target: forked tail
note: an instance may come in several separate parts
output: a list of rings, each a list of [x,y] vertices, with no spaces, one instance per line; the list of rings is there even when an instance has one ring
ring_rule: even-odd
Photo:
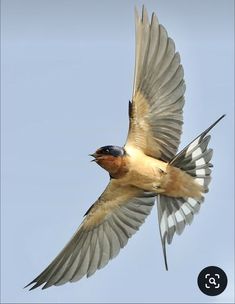
[[[176,198],[158,194],[158,202],[157,206],[158,210],[159,225],[166,269],[168,270],[166,254],[166,240],[168,244],[171,244],[175,232],[180,235],[183,231],[186,224],[191,224],[194,214],[198,212],[204,199],[203,196],[199,201],[189,197]],[[207,133],[226,115],[222,115],[218,120],[202,133],[180,152],[171,160],[170,165],[172,165],[179,168],[195,178],[198,183],[203,186],[205,192],[209,192],[208,186],[211,179],[211,167],[214,167],[210,162],[212,156],[213,150],[207,148],[211,137]]]

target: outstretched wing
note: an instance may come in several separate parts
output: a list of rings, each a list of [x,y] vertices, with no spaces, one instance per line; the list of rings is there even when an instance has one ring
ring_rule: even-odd
[[[86,275],[88,277],[95,273],[97,269],[104,267],[108,263],[110,259],[114,258],[127,243],[129,238],[137,231],[151,210],[154,203],[155,198],[149,194],[132,187],[119,187],[116,181],[112,180],[107,187],[102,195],[90,209],[87,214],[84,220],[72,238],[60,253],[44,271],[29,284],[25,287],[35,283],[31,290],[45,283],[43,289],[47,288],[53,285],[61,285],[69,281],[73,282],[77,281]]]
[[[183,78],[184,74],[182,65],[180,63],[180,54],[175,52],[175,45],[173,40],[169,38],[167,32],[163,26],[159,24],[156,15],[152,14],[151,22],[149,23],[146,10],[143,6],[142,17],[139,17],[136,10],[136,50],[135,71],[133,93],[132,101],[129,105],[129,131],[127,141],[125,147],[134,146],[140,149],[147,155],[167,161],[171,160],[176,153],[180,142],[180,138],[182,131],[183,117],[182,112],[184,101],[185,84]]]

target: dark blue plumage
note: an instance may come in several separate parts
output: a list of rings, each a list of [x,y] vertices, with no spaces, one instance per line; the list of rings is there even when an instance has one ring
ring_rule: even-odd
[[[122,156],[126,155],[125,154],[125,152],[124,148],[118,146],[108,145],[109,146],[104,146],[98,149],[98,151],[96,153],[98,154],[111,155],[115,157]]]

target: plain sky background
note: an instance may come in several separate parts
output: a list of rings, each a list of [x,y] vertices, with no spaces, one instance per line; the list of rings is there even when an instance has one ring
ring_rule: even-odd
[[[134,62],[134,5],[141,9],[142,1],[17,0],[3,0],[1,13],[2,49],[2,188],[1,225],[1,303],[94,303],[134,302],[163,303],[234,303],[234,173],[234,146],[233,43],[234,1],[230,0],[171,0],[144,1],[150,15],[155,10],[159,19],[175,42],[183,63],[187,88],[184,112],[184,124],[181,148],[223,114],[228,114],[211,132],[212,138],[209,146],[214,148],[213,163],[213,180],[199,215],[195,216],[193,223],[180,237],[176,236],[168,251],[169,272],[165,272],[155,207],[139,231],[115,259],[89,279],[85,278],[78,282],[44,290],[38,289],[30,292],[22,288],[43,270],[68,241],[80,223],[85,212],[101,193],[109,179],[105,171],[90,161],[88,154],[94,152],[96,148],[108,144],[124,145],[128,124],[127,109],[132,90]],[[214,264],[224,269],[228,276],[228,286],[224,293],[216,297],[210,297],[202,294],[197,285],[197,276],[203,268]]]

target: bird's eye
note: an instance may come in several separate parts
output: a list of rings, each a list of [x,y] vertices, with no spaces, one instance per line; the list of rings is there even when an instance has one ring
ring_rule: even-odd
[[[105,152],[109,153],[111,151],[109,149],[105,149]]]

